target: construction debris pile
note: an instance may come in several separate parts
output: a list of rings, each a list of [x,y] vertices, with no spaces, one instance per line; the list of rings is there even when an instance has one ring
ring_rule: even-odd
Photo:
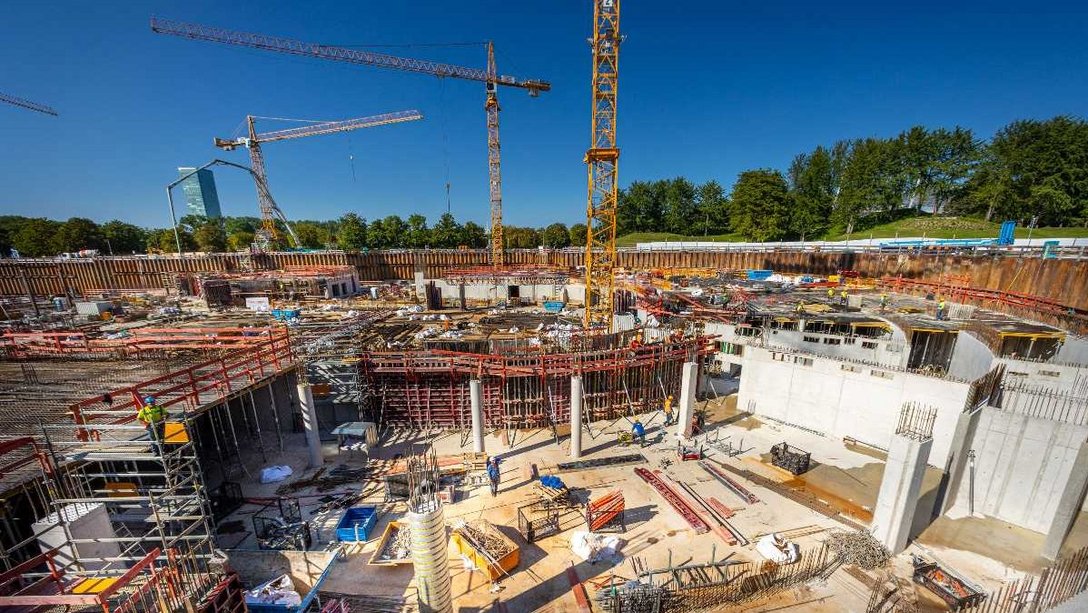
[[[863,530],[853,531],[836,530],[829,532],[826,542],[840,563],[854,565],[864,569],[875,569],[885,566],[890,559],[890,552],[868,532]]]

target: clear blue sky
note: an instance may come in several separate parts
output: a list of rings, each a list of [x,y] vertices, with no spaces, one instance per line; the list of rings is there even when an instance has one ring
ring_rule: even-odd
[[[495,40],[501,73],[551,81],[554,90],[533,100],[520,90],[501,90],[505,218],[510,225],[584,221],[586,176],[581,158],[588,143],[591,5],[588,0],[353,2],[63,2],[7,0],[0,23],[0,91],[51,104],[61,112],[59,119],[0,104],[0,213],[124,219],[146,226],[168,226],[163,186],[176,177],[175,167],[203,163],[217,156],[248,164],[245,151],[221,152],[210,145],[213,136],[230,136],[246,114],[335,120],[414,108],[427,117],[421,122],[271,144],[265,148],[272,192],[290,218],[334,218],[351,209],[368,218],[421,211],[433,221],[445,210],[445,178],[448,165],[455,216],[485,223],[488,214],[483,85],[288,56],[152,34],[147,19],[158,16],[332,44],[365,45]],[[619,126],[621,182],[685,175],[698,182],[715,177],[728,188],[744,168],[786,166],[794,154],[844,137],[890,136],[911,125],[966,126],[987,137],[1011,119],[1087,113],[1088,10],[1083,3],[912,2],[893,7],[886,2],[624,1]],[[256,214],[253,184],[240,172],[222,168],[215,173],[226,215]],[[482,47],[393,48],[385,52],[483,67]],[[352,180],[349,151],[355,155],[356,180]]]

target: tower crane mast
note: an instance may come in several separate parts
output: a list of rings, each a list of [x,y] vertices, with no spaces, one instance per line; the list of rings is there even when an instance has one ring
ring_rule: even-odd
[[[263,133],[256,133],[255,123],[256,117],[251,115],[246,118],[248,133],[246,137],[230,139],[214,138],[214,146],[230,152],[238,147],[246,147],[250,154],[252,170],[257,188],[258,202],[261,214],[262,226],[256,236],[258,245],[266,245],[276,238],[278,233],[275,223],[277,219],[283,223],[292,243],[298,247],[300,243],[289,222],[272,197],[268,186],[267,177],[261,145],[265,143],[311,136],[343,132],[422,119],[422,115],[418,111],[410,110],[374,116],[338,121],[317,123],[301,127]]]
[[[498,86],[525,89],[533,97],[551,89],[550,83],[540,80],[524,79],[498,74],[495,63],[493,43],[488,43],[487,69],[470,68],[445,63],[400,57],[367,51],[300,41],[292,39],[236,31],[185,22],[152,18],[151,27],[153,32],[187,38],[348,63],[482,82],[486,87],[485,107],[487,128],[492,263],[496,268],[503,265],[502,197],[501,189]]]
[[[616,259],[616,218],[618,187],[618,165],[619,151],[616,138],[616,122],[619,48],[621,41],[619,28],[620,0],[594,0],[594,27],[591,41],[593,61],[591,122],[591,143],[584,160],[588,167],[587,236],[585,255],[586,289],[584,324],[587,329],[595,324],[603,324],[611,331],[612,325],[614,274]]]

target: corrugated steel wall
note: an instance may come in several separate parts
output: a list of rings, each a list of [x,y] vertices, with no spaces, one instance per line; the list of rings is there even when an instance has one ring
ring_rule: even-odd
[[[728,270],[755,268],[787,273],[831,274],[841,269],[854,269],[869,277],[898,276],[915,279],[967,281],[971,286],[1038,295],[1076,308],[1088,308],[1088,260],[988,255],[973,256],[889,254],[881,253],[832,253],[787,251],[648,251],[627,250],[619,252],[619,265],[627,269],[714,268]],[[245,270],[244,254],[218,254],[197,257],[101,258],[90,260],[0,260],[0,295],[26,295],[28,291],[39,297],[104,288],[127,289],[161,289],[173,273],[238,272]],[[289,267],[354,266],[363,280],[410,280],[418,269],[428,278],[441,277],[448,268],[485,266],[490,260],[487,250],[432,250],[428,251],[387,251],[363,253],[280,253],[252,256],[253,267],[270,271]],[[584,255],[576,251],[510,250],[506,256],[509,267],[540,265],[574,268],[580,266]]]

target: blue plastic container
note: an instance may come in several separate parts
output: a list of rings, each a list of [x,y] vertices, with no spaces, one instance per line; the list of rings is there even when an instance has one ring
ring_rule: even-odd
[[[750,280],[766,280],[773,274],[773,270],[757,269],[749,269],[747,272],[747,278]]]
[[[336,531],[337,539],[341,542],[361,542],[369,540],[370,533],[373,529],[377,520],[377,508],[373,506],[350,507],[339,522]]]
[[[545,301],[543,306],[546,312],[551,313],[558,313],[562,311],[565,305],[565,303],[561,301]]]

